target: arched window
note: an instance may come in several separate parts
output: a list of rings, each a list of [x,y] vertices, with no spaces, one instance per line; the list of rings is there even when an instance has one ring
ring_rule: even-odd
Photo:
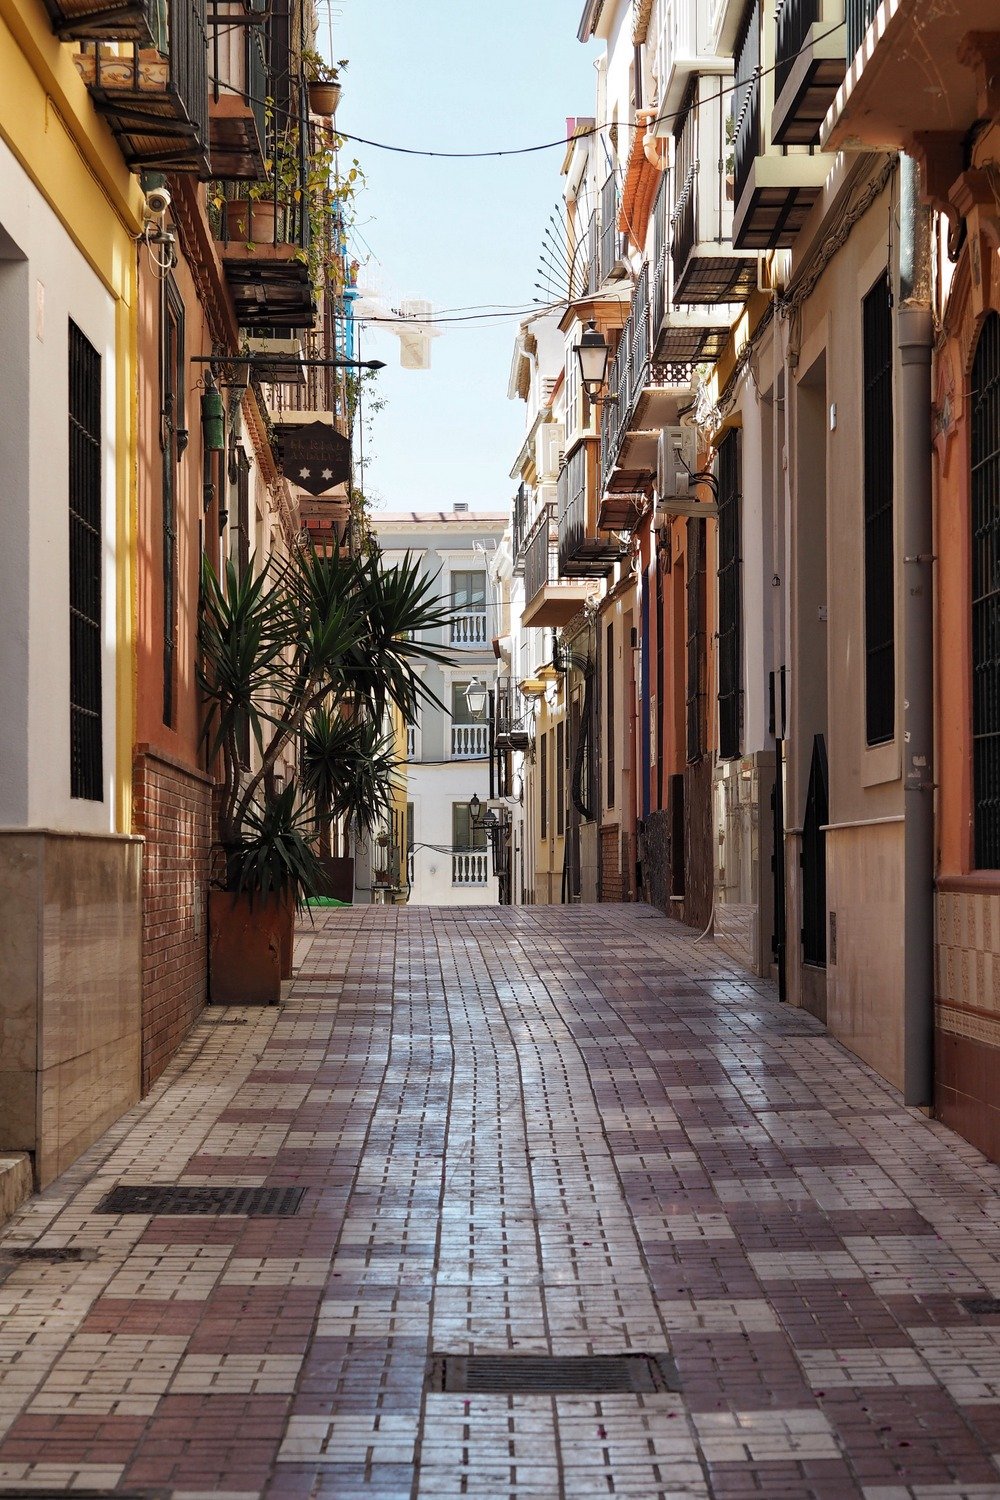
[[[974,855],[976,868],[1000,869],[1000,315],[991,311],[983,325],[977,345],[972,374],[971,457],[972,632],[972,692]]]

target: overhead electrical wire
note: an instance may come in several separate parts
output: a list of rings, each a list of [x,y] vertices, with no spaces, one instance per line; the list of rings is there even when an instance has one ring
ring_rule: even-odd
[[[647,122],[608,122],[579,130],[570,137],[565,136],[527,146],[501,148],[490,150],[456,151],[426,149],[379,141],[341,130],[335,132],[344,139],[390,153],[429,158],[456,160],[475,160],[527,155],[558,148],[565,149],[572,141],[599,136],[610,129],[642,130],[644,134],[663,124],[685,117],[691,109],[724,98],[748,86],[750,80],[735,81],[714,94],[706,95],[692,106],[662,113]],[[807,46],[799,49],[782,60],[782,66],[844,27],[845,21],[840,21],[811,39]],[[767,67],[754,69],[753,77],[759,78],[776,72],[778,67],[777,62]]]

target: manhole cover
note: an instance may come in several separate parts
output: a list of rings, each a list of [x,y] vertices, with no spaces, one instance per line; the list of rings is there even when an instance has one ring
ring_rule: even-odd
[[[502,1393],[544,1392],[549,1393],[653,1393],[680,1390],[679,1379],[674,1361],[666,1354],[633,1354],[565,1357],[528,1355],[480,1356],[444,1355],[433,1356],[430,1377],[430,1389],[437,1392]]]
[[[186,1186],[121,1184],[108,1192],[98,1203],[95,1212],[108,1214],[195,1215],[288,1216],[297,1212],[305,1190],[301,1187],[287,1188],[262,1188],[211,1186]]]
[[[1000,1315],[1000,1298],[992,1297],[966,1297],[960,1299],[961,1304],[972,1316],[981,1316]]]

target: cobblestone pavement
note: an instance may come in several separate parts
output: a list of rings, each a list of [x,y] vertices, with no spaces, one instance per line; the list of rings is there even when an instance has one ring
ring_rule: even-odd
[[[803,1014],[778,1006],[771,990],[649,908],[365,908],[333,913],[301,938],[295,995],[281,1010],[211,1010],[155,1093],[8,1225],[0,1241],[0,1492],[85,1491],[241,1500],[256,1496],[587,1500],[594,1496],[939,1500],[1000,1495],[1000,1313],[1000,1208],[1000,1172],[949,1131],[925,1121]],[[432,1355],[611,1355],[671,1353],[680,1388],[643,1393],[524,1391],[434,1390]],[[303,1189],[296,1211],[282,1216],[99,1211],[102,1197],[117,1183],[284,1189]]]

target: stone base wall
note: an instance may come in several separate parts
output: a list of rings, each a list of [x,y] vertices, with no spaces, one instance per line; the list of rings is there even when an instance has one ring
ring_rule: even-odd
[[[145,748],[137,755],[134,768],[134,808],[136,828],[145,838],[142,889],[143,919],[142,964],[142,1088],[145,1093],[162,1072],[207,1002],[208,962],[206,911],[212,836],[212,784],[208,778]]]
[[[935,1111],[940,1119],[995,1161],[1000,1161],[1000,1096],[996,1081],[1000,1073],[1000,892],[940,890],[936,898],[935,1058]]]
[[[140,1097],[140,1041],[141,841],[123,836],[66,834],[45,830],[0,832],[0,908],[3,912],[4,940],[0,945],[0,1152],[28,1151],[33,1157],[35,1180],[42,1187],[63,1171]]]
[[[606,902],[622,902],[625,898],[625,890],[622,875],[620,832],[619,824],[601,827],[600,838],[600,900]]]

